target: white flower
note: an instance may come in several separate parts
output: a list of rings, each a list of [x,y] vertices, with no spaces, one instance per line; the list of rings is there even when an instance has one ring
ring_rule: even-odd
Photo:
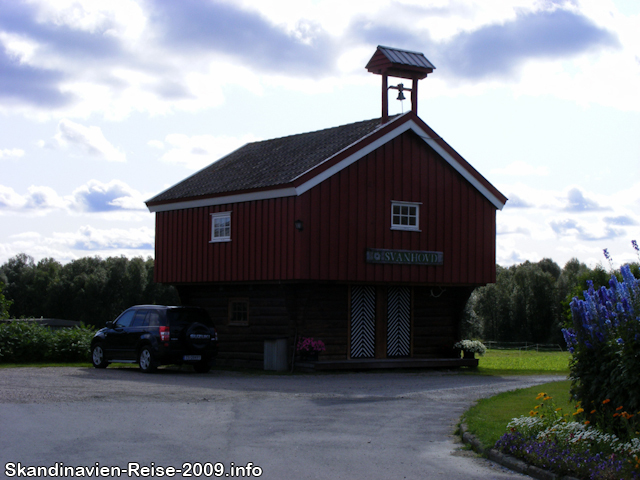
[[[458,342],[454,346],[455,349],[461,349],[466,352],[477,353],[482,356],[486,351],[486,346],[482,342],[478,341],[467,340],[463,340]]]

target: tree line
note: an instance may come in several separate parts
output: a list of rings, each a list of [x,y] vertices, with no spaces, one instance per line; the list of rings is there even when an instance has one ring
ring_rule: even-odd
[[[50,257],[36,262],[30,256],[23,253],[11,258],[0,267],[0,316],[15,318],[45,317],[80,321],[89,326],[101,327],[128,307],[137,304],[157,304],[178,305],[180,300],[175,289],[171,286],[155,283],[153,279],[154,262],[152,258],[88,257],[78,259],[64,265]],[[522,342],[564,344],[561,330],[571,318],[569,303],[574,296],[581,297],[590,279],[596,287],[607,286],[612,273],[599,265],[592,269],[576,259],[569,260],[562,269],[550,258],[536,262],[526,262],[508,267],[497,266],[496,283],[478,288],[473,292],[463,314],[462,337],[502,342]],[[640,278],[639,265],[633,264],[631,270]]]
[[[157,283],[153,280],[154,263],[152,258],[144,259],[140,257],[129,259],[123,256],[103,259],[99,257],[87,257],[74,260],[64,265],[52,258],[46,258],[36,262],[31,256],[21,253],[11,258],[0,267],[0,294],[4,295],[3,304],[10,318],[53,318],[80,321],[88,326],[103,327],[106,322],[113,320],[124,310],[135,304],[159,304],[178,305],[180,301],[175,288]]]
[[[574,297],[583,298],[583,292],[588,289],[587,281],[592,280],[595,287],[608,286],[612,273],[619,277],[621,273],[608,271],[601,265],[591,268],[574,258],[567,262],[563,268],[550,259],[546,258],[538,262],[526,262],[508,267],[497,266],[496,282],[474,290],[464,311],[462,329],[463,336],[498,342],[525,342],[564,345],[561,329],[571,322],[570,302]],[[634,264],[630,266],[636,277],[640,277],[639,264]]]

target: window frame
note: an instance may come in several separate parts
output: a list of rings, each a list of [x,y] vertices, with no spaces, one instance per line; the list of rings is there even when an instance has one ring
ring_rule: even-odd
[[[423,204],[420,202],[415,202],[399,201],[391,200],[391,230],[410,231],[415,231],[420,232],[420,206]],[[394,223],[394,216],[398,216],[403,217],[402,213],[398,214],[394,214],[394,206],[404,207],[415,207],[416,210],[415,215],[415,225],[406,225],[398,224]],[[412,215],[406,215],[407,218],[412,218]]]
[[[249,298],[229,298],[228,305],[228,325],[233,326],[249,326]],[[234,308],[232,307],[236,304],[244,304],[245,308],[245,320],[240,321],[234,320]]]
[[[209,243],[230,242],[231,240],[231,212],[232,211],[213,213],[210,214],[211,220],[211,231]],[[229,224],[228,228],[229,230],[228,235],[215,237],[215,228],[216,219],[220,219],[222,218],[229,218]]]

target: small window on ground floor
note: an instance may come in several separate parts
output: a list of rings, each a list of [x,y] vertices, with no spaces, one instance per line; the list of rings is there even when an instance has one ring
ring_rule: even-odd
[[[244,326],[248,325],[248,299],[243,299],[235,298],[229,300],[229,325],[239,325]]]

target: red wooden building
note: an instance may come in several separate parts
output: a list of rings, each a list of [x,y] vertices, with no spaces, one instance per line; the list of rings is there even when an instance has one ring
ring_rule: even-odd
[[[358,365],[375,360],[405,367],[430,358],[432,364],[454,364],[460,356],[452,347],[459,338],[459,315],[474,288],[495,281],[496,210],[503,208],[506,198],[417,116],[417,83],[435,68],[420,54],[380,46],[366,68],[383,77],[382,118],[292,136],[247,144],[146,202],[150,211],[156,213],[155,281],[176,285],[183,303],[207,307],[220,331],[220,361],[262,365],[265,340],[287,339],[290,359],[296,337],[312,337],[323,340],[327,347],[318,366]],[[393,117],[387,115],[387,89],[412,92],[412,111]],[[387,76],[412,79],[412,87],[387,86]]]

